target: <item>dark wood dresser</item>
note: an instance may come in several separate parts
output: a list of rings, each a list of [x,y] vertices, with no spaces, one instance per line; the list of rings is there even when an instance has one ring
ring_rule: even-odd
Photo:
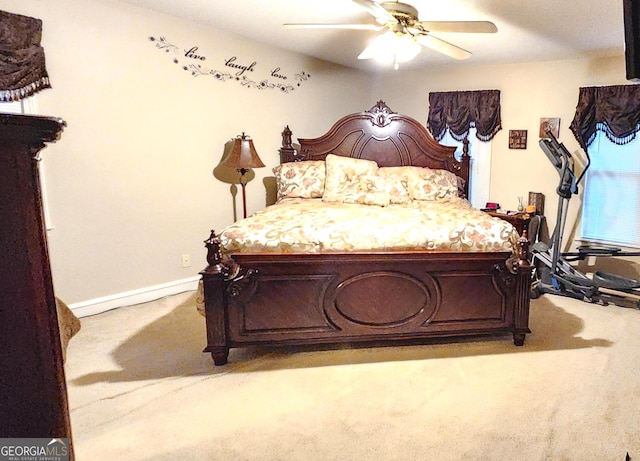
[[[39,153],[47,142],[56,142],[66,124],[58,118],[0,114],[0,438],[69,438],[70,459],[73,459],[69,412],[61,346],[43,216],[38,166]]]

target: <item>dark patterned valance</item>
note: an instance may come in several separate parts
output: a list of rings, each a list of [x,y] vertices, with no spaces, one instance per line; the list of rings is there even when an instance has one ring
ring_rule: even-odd
[[[640,85],[617,85],[615,86],[591,87],[580,87],[579,92],[579,98],[574,118],[570,126],[571,130],[581,146],[585,149],[592,143],[596,136],[596,131],[603,131],[612,142],[620,145],[625,144],[633,140],[640,129]]]
[[[42,29],[42,20],[0,11],[0,101],[15,101],[28,97],[41,90],[50,87],[49,78],[45,66],[45,58],[44,51],[40,44]]]
[[[436,140],[441,140],[448,129],[454,139],[460,141],[467,138],[470,128],[476,127],[476,137],[482,141],[490,141],[501,128],[500,103],[500,90],[481,90],[474,91],[433,92],[429,94],[429,113],[427,126]]]

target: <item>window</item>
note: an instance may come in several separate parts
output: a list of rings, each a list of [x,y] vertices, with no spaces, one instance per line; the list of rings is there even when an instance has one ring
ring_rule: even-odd
[[[474,208],[484,208],[489,200],[490,172],[491,162],[491,141],[483,142],[476,137],[475,128],[471,128],[468,135],[469,143],[470,169],[470,174],[469,195],[468,199]],[[463,143],[454,139],[448,130],[439,142],[440,144],[457,147],[456,154],[456,158],[460,159],[463,151]]]
[[[489,191],[491,156],[491,141],[497,132],[501,130],[500,99],[500,90],[488,90],[435,92],[429,92],[429,111],[427,126],[430,132],[439,143],[451,146],[459,146],[455,154],[462,155],[462,142],[458,140],[468,139],[469,143],[470,168],[469,201],[475,208],[484,208],[489,197]]]
[[[0,113],[23,114],[37,114],[37,109],[36,98],[37,97],[33,96],[22,100],[8,102],[0,101]]]
[[[640,248],[640,136],[625,145],[618,145],[609,140],[604,132],[598,131],[595,139],[588,149],[591,157],[591,164],[585,176],[584,192],[581,225],[581,236],[583,240],[629,247]]]
[[[0,102],[0,113],[22,114],[24,113],[23,106],[21,101],[14,101],[12,102]]]

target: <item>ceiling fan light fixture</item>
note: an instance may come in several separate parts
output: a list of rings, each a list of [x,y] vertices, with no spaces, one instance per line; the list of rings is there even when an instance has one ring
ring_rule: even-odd
[[[396,70],[399,63],[407,62],[413,59],[420,53],[422,47],[410,34],[399,34],[392,31],[388,31],[383,34],[376,37],[358,57],[358,59],[374,59],[379,62],[384,63],[394,63]]]
[[[409,61],[413,59],[421,52],[422,46],[416,41],[414,37],[408,34],[404,34],[398,37],[396,51],[396,55],[399,62],[405,62]]]

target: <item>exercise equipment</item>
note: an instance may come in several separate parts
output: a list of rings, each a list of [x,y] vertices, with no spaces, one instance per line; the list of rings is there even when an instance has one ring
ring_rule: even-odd
[[[640,309],[640,281],[601,271],[597,271],[590,277],[576,269],[570,262],[583,260],[590,256],[606,257],[627,256],[640,256],[640,252],[623,252],[620,248],[609,246],[597,246],[585,245],[578,247],[576,252],[561,253],[562,241],[569,202],[572,196],[578,194],[578,187],[590,165],[589,154],[585,151],[587,162],[581,175],[576,178],[573,158],[565,146],[548,130],[549,139],[540,139],[539,145],[559,174],[560,182],[556,191],[559,197],[556,225],[550,240],[550,245],[544,242],[536,242],[531,246],[532,260],[534,267],[531,291],[531,297],[536,298],[546,293],[576,298],[586,302],[606,305],[610,303],[623,307]]]

